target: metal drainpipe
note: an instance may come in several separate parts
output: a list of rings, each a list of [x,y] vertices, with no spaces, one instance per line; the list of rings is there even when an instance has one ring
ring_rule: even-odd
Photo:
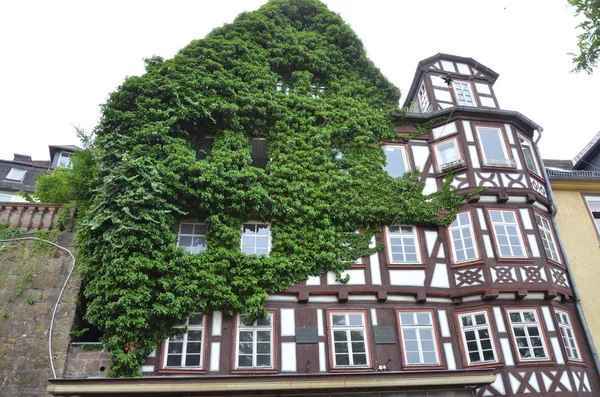
[[[558,205],[557,205],[547,172],[539,152],[538,146],[537,144],[541,138],[543,128],[538,129],[538,137],[534,142],[534,146],[544,177],[547,182],[547,189],[549,193],[552,204],[553,203],[555,211],[551,216],[552,223],[555,231],[558,242],[567,270],[568,275],[575,298],[575,305],[581,321],[586,339],[592,353],[596,370],[600,375],[600,363],[597,350],[594,345],[580,302],[580,295],[574,279],[564,245],[555,220],[555,217],[558,211]]]

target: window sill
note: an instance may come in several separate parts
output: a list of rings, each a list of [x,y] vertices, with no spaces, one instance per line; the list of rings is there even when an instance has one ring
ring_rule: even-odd
[[[416,263],[404,263],[406,264],[398,263],[388,263],[387,266],[388,268],[397,269],[426,269],[427,266],[424,264]]]
[[[536,173],[528,169],[527,168],[527,172],[529,176],[533,177],[538,180],[538,181],[543,183],[546,184],[546,180],[542,177],[544,176],[539,175]]]
[[[560,263],[550,259],[547,259],[547,260],[550,264],[558,267],[564,270],[566,270],[566,266]]]
[[[484,263],[484,260],[482,259],[476,259],[476,260],[465,262],[451,264],[451,268],[469,267],[470,266],[480,265]]]
[[[500,165],[481,165],[482,169],[494,170],[501,171],[511,170],[512,171],[517,171],[515,166],[511,165],[502,166]]]
[[[449,169],[447,170],[443,170],[441,171],[436,169],[437,172],[436,172],[435,176],[436,178],[445,176],[449,173],[447,172],[453,172],[451,173],[455,174],[458,172],[467,171],[468,169],[467,165],[459,167]]]
[[[574,365],[584,367],[588,367],[588,366],[585,362],[581,361],[571,360],[567,360],[567,364],[572,365]]]
[[[410,371],[413,370],[417,371],[436,370],[443,370],[447,368],[443,365],[402,365],[402,370]]]
[[[250,368],[246,369],[239,369],[231,370],[231,374],[275,374],[279,373],[279,371],[275,369],[263,369],[253,368]]]
[[[520,258],[512,258],[496,257],[497,261],[502,262],[510,262],[529,263],[533,263],[534,261],[534,259],[530,257]]]
[[[552,360],[531,360],[533,361],[528,361],[522,362],[524,361],[518,361],[516,362],[516,366],[520,367],[537,366],[552,366],[556,365],[556,362]]]
[[[375,368],[369,367],[349,367],[345,368],[339,367],[338,368],[334,368],[330,369],[330,372],[333,373],[356,372],[373,372]]]
[[[165,368],[157,370],[157,373],[162,374],[186,374],[203,375],[207,373],[208,372],[204,369],[197,369],[189,368],[191,369],[181,368]]]
[[[500,362],[496,362],[494,363],[475,363],[467,364],[467,366],[465,367],[472,368],[479,368],[477,369],[484,368],[500,368],[504,367],[504,363]]]

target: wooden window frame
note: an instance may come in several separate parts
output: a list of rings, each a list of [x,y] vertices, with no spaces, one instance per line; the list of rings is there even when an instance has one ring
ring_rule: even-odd
[[[370,328],[368,320],[367,311],[364,309],[350,309],[348,310],[338,309],[327,310],[327,321],[329,345],[329,358],[332,372],[351,371],[372,371],[373,362],[371,358],[371,351]],[[361,314],[363,322],[362,328],[364,336],[365,353],[367,362],[365,365],[339,365],[336,363],[335,352],[335,344],[334,333],[335,329],[332,318],[335,314],[339,315],[342,314],[346,315],[351,314]],[[347,324],[346,326],[339,326],[340,330],[342,328],[347,331],[353,328]],[[348,351],[349,359],[352,354]],[[359,329],[357,325],[355,329]]]
[[[461,337],[460,339],[462,350],[464,354],[464,362],[467,367],[496,367],[502,365],[502,360],[500,359],[498,346],[496,338],[496,334],[491,319],[489,309],[485,308],[480,309],[475,309],[463,312],[456,313],[456,319],[461,332]],[[484,326],[469,326],[466,330],[462,323],[462,317],[467,316],[474,316],[478,314],[482,314],[485,316],[487,329],[488,329],[490,342],[492,347],[492,351],[494,355],[494,360],[483,361],[479,362],[471,362],[468,347],[468,342],[465,333],[472,330],[476,331]],[[477,336],[478,351],[482,357],[481,345],[479,342],[479,336]]]
[[[391,177],[395,179],[401,177],[412,170],[409,157],[408,150],[408,145],[406,144],[387,143],[382,145],[384,151],[384,155],[386,158],[386,164],[384,167],[384,171]],[[386,170],[387,164],[387,156],[386,152],[387,148],[397,148],[401,149],[402,157],[404,164],[405,168],[405,172],[401,175],[397,176],[393,176],[388,173],[390,172]]]
[[[499,126],[480,124],[474,124],[477,143],[477,146],[479,150],[480,160],[481,166],[485,168],[496,168],[505,170],[508,169],[515,169],[516,167],[515,163],[510,151],[510,146],[506,139],[506,132],[503,127]],[[481,129],[496,130],[502,144],[501,147],[505,157],[506,164],[488,164],[485,150],[480,132]]]
[[[185,250],[191,254],[199,254],[207,250],[206,238],[207,232],[205,228],[205,234],[196,234],[195,231],[197,225],[202,225],[207,229],[207,225],[205,222],[193,221],[181,221],[179,225],[177,242],[177,246]],[[186,246],[181,246],[180,244],[182,235],[184,237],[188,237],[188,236],[192,238],[192,245],[194,237],[204,237],[205,244],[205,248],[198,251],[200,252],[193,252],[190,250],[188,250]],[[184,224],[193,226],[193,233],[182,233],[182,227]],[[193,249],[193,245],[189,247]]]
[[[163,341],[161,358],[158,373],[185,373],[202,374],[206,373],[206,366],[207,356],[206,352],[207,346],[207,337],[206,332],[209,327],[208,315],[197,312],[197,315],[202,315],[202,325],[189,325],[189,316],[186,320],[184,324],[178,325],[172,328],[187,328],[187,332],[183,334],[184,338],[182,342],[183,344],[183,348],[181,353],[182,357],[182,362],[185,358],[187,349],[187,337],[190,330],[202,330],[202,339],[200,343],[201,348],[200,359],[200,364],[197,366],[168,366],[168,349],[171,342],[169,337]]]
[[[566,310],[561,309],[553,308],[555,315],[558,329],[557,333],[559,334],[564,351],[568,362],[580,364],[584,362],[581,354],[581,350],[579,344],[578,339],[574,331],[574,327],[573,327],[570,313]],[[565,338],[570,338],[563,333],[563,329],[568,329],[566,328],[570,329],[574,347],[568,348],[565,342]],[[575,350],[579,358],[572,358],[570,352],[569,354],[570,349]],[[559,314],[566,316],[567,324],[562,323]]]
[[[475,262],[479,262],[482,260],[481,256],[481,252],[475,231],[473,217],[471,210],[464,210],[457,213],[454,221],[447,228],[447,237],[450,243],[451,251],[451,260],[454,265],[464,265],[469,264]],[[459,215],[464,213],[468,213],[469,223],[468,227],[471,233],[472,238],[475,251],[475,258],[461,261],[456,261],[456,250],[455,243],[454,239],[452,235],[452,226],[457,220]],[[462,225],[458,227],[464,230],[465,226]],[[462,232],[461,235],[462,238]]]
[[[525,169],[532,174],[538,178],[542,178],[541,169],[534,147],[534,143],[529,139],[522,135],[517,132],[517,139],[523,155]],[[527,158],[525,152],[524,146],[526,146],[528,147],[532,157],[533,163],[534,161],[535,170],[530,169],[527,162]],[[522,143],[525,142],[527,143],[525,145]]]
[[[417,226],[411,225],[390,225],[384,227],[384,231],[386,247],[386,251],[388,258],[388,265],[394,266],[397,265],[403,267],[415,266],[420,267],[424,266],[424,259],[422,249],[420,242],[419,234],[419,230]],[[417,257],[417,261],[413,262],[394,262],[391,247],[390,238],[391,234],[389,228],[394,226],[403,227],[412,227],[414,231],[415,245],[415,249]]]
[[[521,224],[518,210],[513,208],[488,208],[487,213],[489,221],[491,227],[491,231],[494,237],[494,241],[496,252],[496,258],[501,261],[529,261],[531,258],[526,241],[525,234]],[[516,224],[519,234],[518,236],[521,243],[522,249],[525,256],[519,257],[512,256],[508,257],[502,256],[497,234],[494,221],[493,221],[491,213],[492,211],[513,212],[515,216]],[[503,222],[504,225],[507,222]]]
[[[475,91],[473,86],[469,80],[454,79],[452,82],[452,90],[454,94],[456,101],[456,106],[475,107],[480,107],[480,104],[476,95],[475,96],[476,91]],[[473,102],[473,105],[469,105],[465,103],[466,104],[461,104],[459,95],[455,84],[466,84],[470,96]],[[460,91],[465,91],[462,87]]]
[[[243,222],[241,230],[240,249],[247,255],[263,255],[268,256],[270,253],[272,245],[272,241],[271,226],[268,222],[255,221],[247,221]],[[266,225],[268,232],[267,239],[268,237],[267,248],[267,254],[258,254],[255,252],[253,253],[247,253],[243,251],[244,241],[244,225]],[[254,248],[256,252],[256,244],[255,243]]]
[[[427,113],[431,112],[433,107],[432,102],[431,102],[427,93],[426,85],[425,84],[425,80],[422,80],[418,90],[417,91],[417,98],[419,106],[421,113]],[[427,106],[424,105],[427,104]]]
[[[534,217],[536,220],[536,225],[540,233],[540,237],[542,241],[542,245],[545,253],[548,260],[562,266],[562,258],[558,243],[557,237],[552,223],[551,219],[547,217],[536,211],[534,211]],[[556,259],[549,256],[548,251],[545,247],[544,242],[546,234],[550,236],[550,240],[546,239],[549,245],[552,244],[554,248],[554,252],[556,256]],[[539,218],[548,223],[548,228],[539,225],[537,221],[538,217]]]
[[[432,144],[432,150],[435,159],[436,169],[439,173],[444,173],[450,170],[454,170],[466,167],[465,157],[458,138],[457,135],[442,139]],[[458,154],[458,159],[450,162],[444,163],[441,162],[441,158],[438,147],[449,142],[454,142],[454,145]],[[455,166],[451,166],[455,163]]]
[[[399,336],[399,340],[402,352],[402,369],[408,369],[422,370],[431,369],[441,369],[445,367],[443,360],[442,350],[439,332],[434,309],[413,309],[396,309],[396,317]],[[436,364],[421,363],[422,364],[409,364],[406,355],[407,351],[404,338],[403,331],[406,328],[430,328],[432,332],[434,346],[436,350],[437,362]],[[428,313],[431,320],[431,326],[407,325],[403,326],[401,318],[401,313]],[[418,346],[420,355],[422,355],[422,346]]]
[[[277,343],[276,326],[276,312],[273,310],[267,310],[267,313],[271,320],[270,328],[264,325],[253,325],[257,323],[257,320],[250,326],[243,325],[242,318],[245,314],[236,314],[234,317],[234,333],[235,337],[233,351],[233,368],[232,373],[277,373],[276,366],[277,359],[276,350]],[[270,366],[239,366],[239,344],[240,342],[239,333],[244,330],[249,331],[253,331],[253,348],[252,359],[254,364],[256,360],[257,352],[255,347],[257,340],[255,340],[256,336],[256,332],[261,331],[269,330],[271,339],[270,342]]]
[[[546,363],[552,364],[554,363],[551,349],[548,343],[548,337],[542,322],[540,321],[541,317],[539,307],[505,307],[505,312],[507,323],[510,329],[510,333],[517,363],[524,365],[538,365]],[[514,324],[509,315],[513,312],[533,312],[535,316],[536,322],[534,323],[516,323],[519,324],[523,324],[523,326],[529,326],[533,325],[537,326],[542,344],[542,346],[546,354],[546,358],[527,358],[523,359],[519,351],[519,347],[517,342],[514,328]],[[528,342],[528,348],[532,349],[533,347],[530,342],[531,335],[528,335],[529,331],[527,331],[527,335],[525,336]]]

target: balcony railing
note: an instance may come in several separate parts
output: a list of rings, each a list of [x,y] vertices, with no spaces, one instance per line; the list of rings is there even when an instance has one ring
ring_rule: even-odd
[[[34,203],[20,203],[0,202],[0,223],[7,223],[12,228],[19,228],[24,231],[50,230],[55,227],[58,215],[58,210],[62,208],[62,205],[56,204]],[[73,215],[75,208],[71,209]]]

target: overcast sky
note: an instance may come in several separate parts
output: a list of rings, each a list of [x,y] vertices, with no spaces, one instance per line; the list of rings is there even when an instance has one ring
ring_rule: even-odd
[[[4,1],[0,3],[0,159],[12,159],[13,153],[31,154],[37,160],[49,159],[48,144],[79,144],[72,126],[79,126],[90,132],[100,119],[100,106],[126,77],[144,73],[143,58],[158,55],[168,59],[192,40],[202,38],[214,28],[233,21],[240,12],[258,9],[267,0],[232,0],[160,1],[140,0],[56,1]],[[569,73],[573,66],[567,53],[577,51],[576,20],[566,0],[447,1],[351,0],[324,0],[330,9],[340,14],[362,39],[369,56],[385,75],[406,94],[409,89],[418,61],[440,52],[470,57],[501,74],[494,87],[501,108],[519,111],[545,129],[540,145],[543,157],[572,159],[600,129],[600,69],[593,76]]]

